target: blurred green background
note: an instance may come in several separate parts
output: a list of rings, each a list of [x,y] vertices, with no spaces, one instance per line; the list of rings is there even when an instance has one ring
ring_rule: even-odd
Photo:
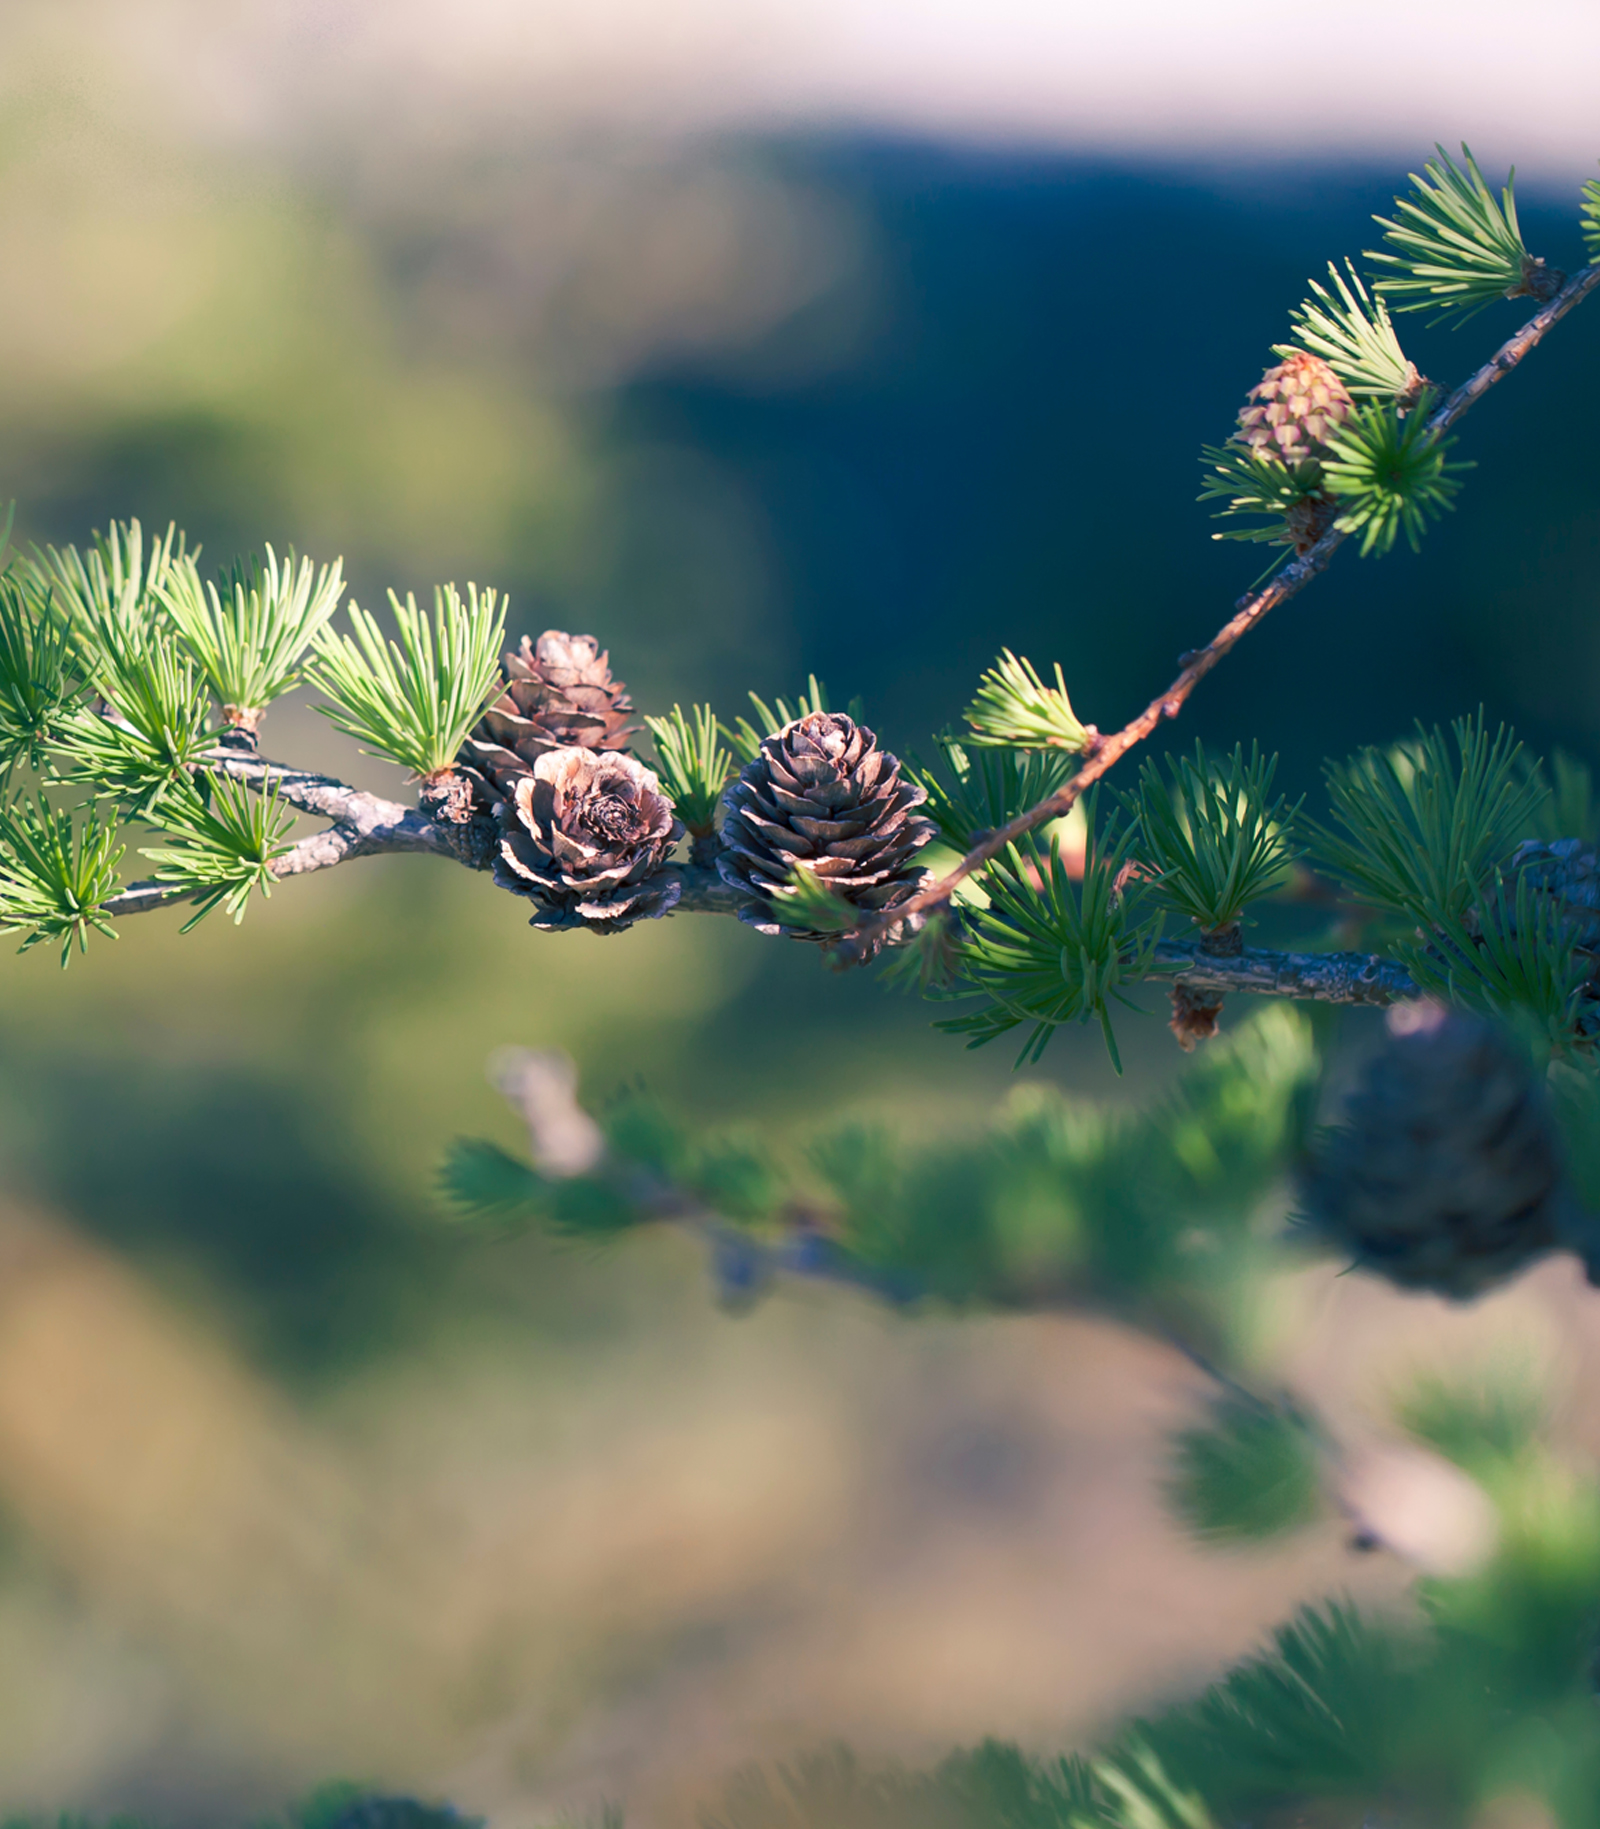
[[[532,935],[512,897],[427,861],[381,860],[283,889],[239,930],[149,916],[60,975],[44,949],[0,971],[0,1512],[0,1806],[152,1809],[182,1823],[242,1815],[335,1772],[443,1792],[508,1821],[621,1796],[642,1822],[686,1822],[697,1790],[732,1765],[845,1733],[914,1757],[991,1730],[1065,1743],[1133,1697],[1213,1668],[1294,1598],[1348,1576],[1336,1536],[1219,1569],[1178,1544],[1147,1490],[1152,1444],[1187,1388],[1157,1349],[1090,1322],[899,1323],[844,1297],[788,1297],[737,1323],[718,1315],[689,1249],[661,1240],[602,1257],[463,1237],[431,1196],[433,1165],[455,1133],[516,1134],[482,1072],[504,1042],[570,1049],[594,1097],[641,1080],[701,1120],[788,1135],[847,1110],[925,1131],[978,1119],[1013,1082],[1008,1060],[930,1034],[928,1010],[727,921],[674,919],[615,942]],[[1002,644],[1064,668],[1080,713],[1114,728],[1209,634],[1264,558],[1209,538],[1194,455],[1225,434],[1310,274],[1369,243],[1402,172],[1369,162],[1192,166],[846,135],[548,135],[527,124],[412,138],[205,135],[165,117],[87,32],[70,56],[46,47],[0,100],[0,496],[17,498],[20,540],[81,541],[113,515],[179,523],[218,564],[265,541],[344,561],[360,602],[454,577],[509,590],[515,626],[595,631],[643,708],[791,691],[814,669],[901,750],[926,749]],[[1418,557],[1342,562],[1206,682],[1178,736],[1281,750],[1283,786],[1316,800],[1319,759],[1482,704],[1535,742],[1600,754],[1594,679],[1600,518],[1588,429],[1600,344],[1580,316],[1467,422],[1468,494]],[[1038,1072],[1100,1097],[1141,1096],[1178,1062],[1155,1013],[1122,1023],[1128,1082],[1114,1085],[1095,1035],[1062,1036]],[[349,753],[308,709],[289,705],[268,722],[270,752],[398,791],[395,772]],[[1459,332],[1407,337],[1426,373],[1453,383],[1518,321],[1512,306]],[[1318,1286],[1312,1319],[1394,1347],[1396,1299]],[[1572,204],[1531,189],[1522,216],[1534,250],[1578,264]],[[1463,1321],[1410,1303],[1405,1338],[1460,1337]],[[1506,1328],[1539,1331],[1540,1294],[1491,1304]]]

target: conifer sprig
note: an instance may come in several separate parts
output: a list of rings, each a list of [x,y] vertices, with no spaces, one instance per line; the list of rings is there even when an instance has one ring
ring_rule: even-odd
[[[113,795],[128,813],[145,815],[194,768],[200,765],[213,740],[208,728],[208,691],[196,665],[171,642],[151,640],[97,651],[93,664],[94,684],[106,703],[103,711],[80,707],[55,727],[52,740],[68,765],[64,777],[69,782]]]
[[[1462,322],[1499,300],[1525,295],[1545,301],[1558,291],[1565,277],[1530,255],[1520,233],[1513,192],[1514,169],[1496,202],[1465,142],[1459,168],[1440,145],[1437,159],[1425,163],[1425,178],[1412,173],[1413,193],[1395,200],[1399,221],[1375,216],[1394,252],[1367,251],[1367,257],[1392,271],[1376,282],[1376,290],[1400,300],[1399,311],[1433,310]]]
[[[1425,935],[1397,942],[1394,949],[1422,991],[1447,1002],[1473,1008],[1522,1030],[1532,1029],[1541,1048],[1563,1052],[1579,1040],[1578,1017],[1593,962],[1577,954],[1574,934],[1550,899],[1532,890],[1525,875],[1517,874],[1514,889],[1504,879],[1494,884],[1471,914],[1440,920]]]
[[[790,869],[787,886],[774,891],[775,914],[785,925],[821,935],[842,934],[854,926],[858,917],[854,906],[835,891],[806,863],[797,860]]]
[[[1165,1491],[1170,1509],[1197,1537],[1243,1543],[1282,1535],[1312,1521],[1320,1510],[1320,1452],[1306,1417],[1290,1400],[1269,1404],[1242,1392],[1224,1390],[1212,1402],[1203,1422],[1182,1430],[1173,1440]]]
[[[1202,447],[1201,460],[1206,469],[1198,501],[1220,500],[1226,505],[1215,511],[1215,518],[1265,517],[1265,525],[1223,530],[1213,534],[1212,539],[1293,546],[1295,540],[1286,523],[1291,510],[1324,498],[1323,466],[1313,460],[1288,465],[1275,458],[1262,457],[1238,444]]]
[[[1533,829],[1534,834],[1548,841],[1577,838],[1600,843],[1600,803],[1592,770],[1589,765],[1561,748],[1555,748],[1533,772],[1542,785],[1548,778],[1548,797],[1543,804]]]
[[[1417,1695],[1409,1647],[1394,1629],[1365,1620],[1350,1604],[1308,1608],[1275,1633],[1272,1649],[1246,1660],[1202,1696],[1141,1727],[1139,1736],[1154,1747],[1168,1771],[1188,1775],[1206,1773],[1208,1793],[1227,1800],[1236,1819],[1258,1800],[1329,1793],[1347,1798],[1381,1792],[1394,1775],[1395,1756],[1414,1717]]]
[[[1476,1378],[1424,1373],[1396,1394],[1393,1406],[1394,1420],[1410,1435],[1470,1472],[1492,1476],[1543,1436],[1550,1419],[1549,1393],[1541,1388],[1532,1367],[1512,1361],[1485,1367]]]
[[[118,888],[117,865],[124,853],[113,819],[104,818],[92,804],[81,810],[81,825],[70,810],[52,808],[43,793],[0,807],[0,932],[23,932],[22,953],[43,942],[61,940],[61,968],[68,965],[74,943],[84,953],[91,928],[112,939],[117,937],[101,909]]]
[[[106,697],[114,699],[115,672],[134,664],[147,648],[158,644],[163,623],[155,612],[159,588],[185,550],[184,536],[170,523],[164,536],[146,551],[141,522],[132,518],[124,523],[112,522],[104,534],[96,533],[87,555],[70,545],[61,550],[51,546],[28,557],[26,570],[69,621],[91,683]],[[103,683],[102,673],[108,665],[114,677]]]
[[[1415,552],[1429,523],[1451,509],[1462,484],[1456,479],[1471,463],[1448,460],[1446,453],[1455,441],[1432,432],[1427,421],[1427,395],[1409,414],[1392,401],[1374,402],[1356,408],[1329,438],[1331,454],[1325,466],[1326,488],[1339,505],[1335,525],[1342,532],[1360,535],[1361,556],[1387,554],[1402,531]]]
[[[724,726],[721,734],[742,767],[755,759],[765,738],[772,736],[804,717],[832,710],[827,689],[814,673],[808,676],[806,687],[797,697],[793,705],[784,698],[776,698],[770,706],[752,690],[748,696],[757,715],[759,729],[743,716],[731,730]],[[864,707],[860,697],[852,697],[846,708],[846,714],[858,723],[864,719]]]
[[[290,553],[281,567],[270,544],[265,547],[265,560],[240,561],[223,577],[221,593],[215,583],[202,580],[193,555],[180,554],[153,589],[205,673],[228,722],[253,730],[263,709],[297,683],[299,660],[333,615],[343,592],[342,560],[316,569],[311,559]]]
[[[487,701],[500,689],[499,655],[504,636],[506,602],[498,592],[469,583],[465,599],[453,584],[435,588],[432,618],[419,610],[412,592],[402,602],[392,590],[389,595],[399,637],[385,641],[376,619],[353,602],[348,606],[354,636],[339,636],[325,630],[315,638],[305,675],[335,702],[318,708],[336,727],[366,748],[428,780],[448,773]]]
[[[1090,1769],[1100,1795],[1090,1812],[1072,1815],[1067,1829],[1217,1829],[1216,1820],[1198,1792],[1182,1790],[1166,1773],[1155,1753],[1135,1739],[1121,1749],[1117,1757],[1095,1761]]]
[[[1300,853],[1290,840],[1289,826],[1298,808],[1270,795],[1278,758],[1263,758],[1253,743],[1248,762],[1240,745],[1222,762],[1209,758],[1198,741],[1193,756],[1169,756],[1167,781],[1153,758],[1141,768],[1137,795],[1126,797],[1139,822],[1141,862],[1152,869],[1151,888],[1201,927],[1212,931],[1236,923],[1247,904],[1283,885]]]
[[[1585,249],[1591,263],[1600,262],[1600,180],[1591,179],[1583,185],[1580,195],[1580,227]]]
[[[76,705],[83,685],[67,618],[56,612],[50,591],[27,574],[8,570],[0,574],[0,788],[20,762],[35,771],[43,767],[46,746]]]
[[[710,706],[693,705],[689,716],[676,703],[668,717],[645,717],[656,746],[658,776],[674,804],[674,809],[691,837],[708,837],[714,832],[717,807],[732,767],[732,756],[724,745],[722,727]]]
[[[962,948],[962,932],[958,918],[947,909],[942,909],[925,918],[915,933],[895,950],[892,957],[880,968],[879,977],[884,985],[930,997],[946,992],[952,987],[959,973]]]
[[[1316,280],[1308,281],[1312,295],[1291,313],[1296,342],[1274,346],[1274,353],[1286,358],[1298,349],[1325,359],[1353,396],[1375,396],[1411,404],[1423,385],[1419,372],[1403,352],[1382,296],[1371,297],[1352,263],[1348,261],[1343,275],[1331,261],[1328,270],[1333,293]]]
[[[179,930],[186,933],[220,905],[240,924],[252,892],[270,897],[273,881],[272,863],[290,848],[285,838],[296,818],[293,810],[280,804],[274,787],[259,795],[231,778],[201,775],[185,782],[183,790],[165,797],[160,812],[161,824],[178,839],[177,844],[140,849],[156,866],[155,881],[171,885],[198,901],[197,911]]]
[[[684,1220],[702,1203],[716,1219],[744,1222],[788,1214],[792,1232],[771,1241],[788,1271],[871,1286],[902,1301],[928,1298],[966,1308],[1053,1304],[1074,1289],[1133,1321],[1182,1311],[1211,1355],[1233,1359],[1241,1316],[1238,1288],[1279,1263],[1274,1244],[1251,1222],[1259,1200],[1280,1181],[1285,1155],[1301,1146],[1318,1064],[1306,1018],[1281,1002],[1256,1013],[1207,1052],[1174,1087],[1137,1109],[1100,1107],[1043,1084],[1020,1088],[997,1119],[972,1133],[907,1144],[880,1126],[855,1121],[822,1134],[789,1169],[736,1136],[695,1135],[644,1094],[628,1094],[598,1114],[606,1148],[600,1159],[565,1179],[485,1142],[457,1145],[446,1164],[446,1192],[460,1210],[499,1223],[518,1217],[563,1232],[606,1236],[626,1224]]]
[[[447,1202],[461,1217],[477,1220],[523,1221],[539,1211],[550,1184],[536,1169],[488,1139],[460,1138],[451,1143],[438,1172],[439,1191]]]
[[[1072,775],[1074,754],[1060,749],[1027,750],[978,747],[970,753],[968,744],[947,731],[935,738],[948,770],[948,778],[912,762],[907,771],[928,795],[924,810],[933,819],[941,839],[957,852],[965,852],[977,839],[1004,823],[1021,806],[1031,805],[1055,792]]]
[[[964,715],[970,731],[964,742],[970,747],[1033,750],[1059,750],[1079,755],[1090,746],[1091,732],[1074,714],[1059,662],[1055,666],[1055,687],[1046,686],[1029,660],[1017,657],[1008,648],[982,676],[976,696]]]
[[[1032,1025],[1017,1065],[1038,1060],[1056,1028],[1069,1021],[1098,1021],[1115,1071],[1122,1069],[1110,1015],[1112,1001],[1132,1008],[1120,987],[1145,976],[1161,926],[1161,917],[1139,919],[1140,885],[1123,877],[1135,834],[1132,828],[1095,834],[1093,798],[1086,806],[1088,834],[1081,882],[1074,883],[1055,838],[1045,853],[1036,842],[1011,846],[984,871],[979,884],[989,904],[964,914],[967,934],[962,956],[962,984],[990,1000],[983,1010],[936,1025],[978,1047],[1025,1024]]]
[[[1452,724],[1453,749],[1441,730],[1418,727],[1417,739],[1387,751],[1369,749],[1326,770],[1332,814],[1344,833],[1308,821],[1319,858],[1361,897],[1426,929],[1443,929],[1461,922],[1487,889],[1497,866],[1532,828],[1546,791],[1518,765],[1522,746],[1504,725],[1491,738],[1480,714]]]

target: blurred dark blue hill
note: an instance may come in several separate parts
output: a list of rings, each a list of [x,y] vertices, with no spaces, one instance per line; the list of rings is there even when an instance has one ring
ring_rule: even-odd
[[[1375,242],[1401,173],[1307,167],[1201,174],[899,146],[793,150],[790,167],[849,198],[870,222],[881,287],[876,319],[853,360],[799,387],[665,371],[634,383],[616,404],[618,440],[669,440],[733,471],[769,528],[797,657],[839,688],[858,692],[896,740],[908,744],[959,712],[977,672],[1003,643],[1046,663],[1060,658],[1080,713],[1112,729],[1165,684],[1178,654],[1207,637],[1271,556],[1270,549],[1219,541],[1197,495],[1201,444],[1223,440],[1311,275]],[[1600,396],[1600,337],[1579,317],[1467,420],[1457,454],[1477,461],[1459,512],[1429,535],[1424,552],[1361,562],[1349,551],[1309,595],[1272,619],[1199,693],[1174,739],[1228,743],[1253,736],[1284,755],[1285,778],[1312,788],[1321,757],[1483,704],[1538,742],[1594,748],[1600,500],[1586,422]],[[1425,331],[1415,315],[1398,320],[1409,351],[1428,375],[1452,387],[1522,321],[1523,305],[1507,302],[1456,331]],[[1534,198],[1520,212],[1530,245],[1571,270],[1582,262],[1573,208]],[[640,549],[625,572],[632,611],[647,617],[650,591],[674,588],[654,554]]]
[[[527,621],[596,630],[644,707],[708,696],[733,716],[746,691],[791,692],[814,669],[841,700],[859,692],[887,741],[925,754],[1002,644],[1065,671],[1079,714],[1112,729],[1149,699],[1270,559],[1269,549],[1217,541],[1197,494],[1199,446],[1224,439],[1311,275],[1371,244],[1402,173],[1351,167],[1202,172],[903,145],[819,143],[753,150],[781,173],[840,199],[863,225],[869,263],[861,332],[820,367],[790,360],[818,331],[803,315],[736,359],[661,362],[588,406],[600,490],[586,560],[551,580],[533,527],[510,530],[501,576]],[[504,1265],[441,1250],[424,1168],[452,1130],[509,1130],[477,1068],[496,1043],[565,1041],[598,1095],[640,1077],[699,1114],[774,1128],[863,1100],[977,1115],[1010,1080],[1005,1044],[973,1057],[927,1031],[930,1009],[721,922],[704,958],[665,932],[610,943],[534,938],[483,884],[394,859],[361,867],[360,883],[289,888],[235,934],[183,942],[239,959],[197,999],[168,950],[146,967],[139,924],[72,973],[53,1004],[37,990],[0,1015],[1,1144],[9,1174],[185,1287],[225,1289],[244,1340],[279,1368],[328,1369],[406,1338],[440,1303],[505,1301]],[[1458,454],[1476,461],[1459,509],[1413,554],[1363,561],[1347,549],[1326,578],[1267,622],[1198,692],[1171,739],[1280,750],[1284,788],[1316,799],[1320,759],[1483,704],[1535,743],[1600,753],[1596,694],[1600,519],[1592,425],[1600,387],[1600,321],[1581,311],[1465,421]],[[76,539],[114,513],[178,519],[218,557],[274,528],[274,453],[227,421],[199,414],[129,423],[78,457],[71,485],[42,506],[32,531]],[[1509,303],[1454,332],[1401,331],[1424,372],[1451,386],[1522,320]],[[642,977],[636,1014],[553,1015],[549,988],[569,974],[610,975],[623,948]],[[534,1257],[524,1283],[542,1325],[554,1325],[598,1275]],[[1570,268],[1580,260],[1573,208],[1533,197],[1522,208],[1531,247]],[[1043,1071],[1100,1094],[1113,1090],[1097,1037],[1074,1032],[1054,1045]],[[1122,1023],[1132,1087],[1176,1066],[1160,1018]],[[421,1080],[402,1110],[371,1092],[372,1049],[395,1087]],[[290,959],[297,923],[329,956],[300,978]],[[439,1016],[388,1036],[422,986]],[[271,1050],[257,1042],[253,999],[275,1001]],[[712,988],[665,998],[691,965]]]

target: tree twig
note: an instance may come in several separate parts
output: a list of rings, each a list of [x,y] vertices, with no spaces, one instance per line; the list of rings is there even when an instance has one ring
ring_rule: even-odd
[[[1204,647],[1185,656],[1181,670],[1169,688],[1119,731],[1098,741],[1082,766],[1061,789],[988,835],[943,877],[893,909],[864,921],[841,939],[837,951],[865,953],[870,942],[945,904],[959,884],[1032,828],[1067,813],[1084,793],[1165,719],[1175,718],[1199,681],[1271,610],[1295,595],[1324,570],[1347,535],[1332,529],[1264,586],[1239,600],[1233,616]],[[328,829],[300,840],[273,863],[273,875],[282,878],[325,869],[358,857],[390,852],[427,852],[483,869],[489,857],[467,831],[329,777],[274,764],[245,747],[222,746],[205,756],[207,767],[262,792],[275,790],[282,803],[332,822]],[[1295,955],[1248,952],[1233,960],[1192,963],[1172,974],[1198,989],[1237,990],[1347,1002],[1385,1002],[1416,993],[1402,967],[1357,954]],[[1445,431],[1518,364],[1555,324],[1600,283],[1599,263],[1579,272],[1429,417],[1430,430]],[[711,869],[690,863],[666,867],[683,883],[678,910],[733,914],[742,900]],[[195,892],[151,879],[131,885],[101,906],[112,917],[139,913],[189,898]],[[1179,942],[1158,949],[1158,963],[1181,949]]]
[[[212,772],[240,781],[259,792],[275,791],[280,801],[302,812],[332,820],[326,829],[299,839],[271,864],[271,875],[280,879],[326,869],[358,857],[395,852],[432,853],[470,864],[475,861],[459,832],[417,810],[352,787],[332,777],[292,769],[249,752],[227,748],[212,752],[204,759]],[[131,885],[102,905],[102,912],[111,918],[133,915],[192,898],[197,892],[182,885],[150,879]]]
[[[1151,734],[1164,719],[1175,718],[1199,681],[1274,608],[1294,596],[1325,569],[1346,536],[1334,527],[1260,589],[1238,601],[1233,616],[1204,647],[1185,656],[1178,676],[1166,690],[1118,732],[1099,741],[1080,769],[1058,791],[988,835],[942,878],[893,909],[861,923],[846,940],[860,955],[893,924],[945,904],[960,883],[1036,826],[1066,814],[1095,782],[1102,778],[1125,753]],[[1579,272],[1429,417],[1429,429],[1439,433],[1449,427],[1522,360],[1544,335],[1600,282],[1599,263]]]
[[[1418,995],[1418,988],[1403,965],[1382,956],[1358,952],[1298,953],[1246,948],[1236,955],[1220,956],[1203,951],[1198,940],[1164,939],[1156,947],[1149,980],[1168,983],[1182,982],[1197,990],[1275,996],[1332,1003],[1383,1006]],[[675,912],[736,913],[747,897],[727,886],[713,869],[689,866],[668,866],[683,886]],[[890,935],[891,946],[902,936]]]
[[[1163,940],[1157,943],[1150,978],[1184,983],[1192,989],[1218,993],[1236,992],[1342,1004],[1383,1006],[1419,995],[1418,987],[1402,965],[1385,957],[1351,952],[1299,954],[1249,948],[1233,956],[1215,956],[1201,951],[1197,942]]]
[[[206,767],[216,774],[242,782],[259,792],[275,792],[281,803],[361,832],[401,827],[409,817],[431,825],[417,810],[352,787],[333,777],[300,770],[270,760],[242,747],[219,747],[203,757]],[[412,848],[436,848],[448,855],[451,847],[442,842],[436,846],[424,845]]]
[[[758,1298],[782,1275],[848,1285],[894,1303],[908,1302],[920,1293],[909,1280],[855,1261],[829,1236],[792,1210],[774,1235],[763,1239],[734,1225],[695,1194],[654,1169],[613,1158],[601,1131],[577,1099],[577,1074],[570,1058],[555,1050],[502,1049],[490,1062],[490,1079],[528,1126],[531,1152],[537,1170],[554,1181],[589,1175],[610,1179],[646,1223],[669,1224],[700,1240],[708,1249],[717,1296],[726,1305],[744,1307]]]
[[[1381,956],[1350,952],[1299,954],[1248,948],[1236,955],[1220,957],[1202,952],[1195,941],[1163,940],[1156,947],[1150,981],[1186,984],[1197,990],[1285,997],[1333,1003],[1383,1006],[1416,995],[1418,989],[1402,966]],[[426,852],[463,860],[435,824],[419,813],[323,777],[301,775],[295,791],[321,796],[341,794],[349,817],[292,845],[273,865],[272,874],[279,879],[319,871],[359,857],[400,852]],[[709,867],[673,864],[662,871],[683,886],[674,911],[735,915],[746,899]],[[132,885],[101,906],[110,919],[137,914],[190,899],[198,892],[152,878]],[[266,785],[274,765],[263,764],[248,778]]]

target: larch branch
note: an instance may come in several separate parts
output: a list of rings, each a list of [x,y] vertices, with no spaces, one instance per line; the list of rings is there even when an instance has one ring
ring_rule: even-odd
[[[282,804],[361,832],[401,827],[408,818],[431,825],[417,810],[352,787],[333,777],[300,770],[267,759],[243,746],[219,746],[204,757],[205,766],[216,774],[242,782],[258,792],[275,792]],[[448,854],[450,847],[442,840],[437,846],[423,845],[412,848],[436,848]]]
[[[419,810],[354,788],[334,778],[286,767],[241,748],[225,747],[208,754],[205,764],[215,773],[244,783],[260,793],[275,792],[281,802],[302,812],[333,821],[326,829],[299,839],[271,863],[272,876],[281,879],[320,871],[359,857],[395,852],[430,853],[465,863],[473,862],[460,830],[429,818]],[[133,884],[102,905],[102,912],[112,918],[136,914],[189,899],[198,892],[177,884],[151,879]]]
[[[1217,993],[1235,992],[1343,1004],[1383,1006],[1419,995],[1418,987],[1402,964],[1380,956],[1349,952],[1300,954],[1248,948],[1229,957],[1205,953],[1197,943],[1163,939],[1156,946],[1151,978],[1186,984],[1192,989]]]
[[[1238,601],[1234,614],[1204,647],[1183,657],[1179,674],[1167,689],[1118,732],[1100,740],[1071,779],[1056,792],[988,835],[943,877],[891,911],[864,922],[851,935],[858,953],[895,923],[946,904],[958,885],[1036,826],[1062,816],[1129,750],[1149,736],[1164,719],[1175,718],[1196,686],[1243,637],[1273,609],[1294,596],[1324,570],[1347,535],[1333,528],[1267,583]],[[1452,425],[1525,357],[1553,326],[1600,283],[1599,264],[1581,270],[1429,417],[1429,429],[1439,433]]]
[[[909,936],[921,916],[948,903],[958,885],[1032,829],[1064,814],[1131,749],[1179,712],[1198,683],[1273,609],[1297,594],[1325,569],[1347,536],[1333,528],[1262,587],[1239,600],[1234,614],[1204,647],[1183,657],[1180,673],[1166,690],[1118,732],[1098,740],[1081,767],[1061,789],[988,835],[943,877],[892,910],[871,918],[840,940],[841,953],[896,930]],[[271,866],[275,878],[308,874],[360,857],[393,852],[432,853],[482,869],[489,857],[466,829],[328,777],[270,762],[243,741],[220,745],[203,759],[212,772],[240,781],[330,825],[290,846]],[[1301,997],[1333,1002],[1386,1003],[1416,992],[1403,968],[1390,961],[1354,954],[1300,955],[1248,950],[1230,959],[1202,957],[1181,942],[1164,942],[1157,950],[1158,974],[1200,989]],[[1579,271],[1432,414],[1428,426],[1437,433],[1449,428],[1524,358],[1554,325],[1600,284],[1600,264]],[[681,884],[678,911],[735,913],[744,898],[725,884],[714,869],[692,864],[666,866]],[[152,879],[133,884],[101,906],[107,916],[131,915],[190,898],[196,891]]]

